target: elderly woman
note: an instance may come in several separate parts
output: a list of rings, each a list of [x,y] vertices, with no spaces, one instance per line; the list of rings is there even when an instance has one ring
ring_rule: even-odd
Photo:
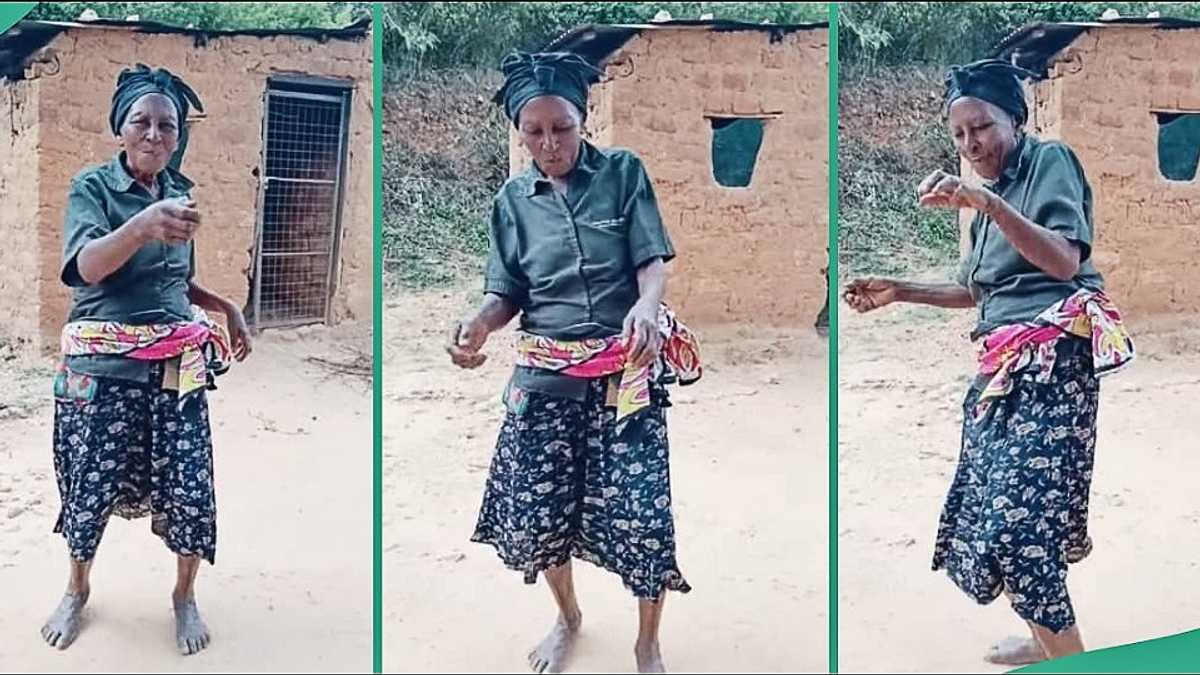
[[[62,504],[55,531],[65,536],[70,558],[70,574],[66,594],[41,631],[48,645],[64,650],[76,639],[90,591],[90,570],[107,521],[114,514],[127,518],[150,516],[152,530],[177,557],[177,578],[173,596],[178,648],[187,655],[206,648],[210,636],[195,603],[194,584],[200,560],[215,561],[216,530],[211,437],[205,391],[234,357],[241,361],[251,350],[250,335],[239,307],[205,289],[196,280],[194,236],[202,220],[190,193],[193,183],[177,170],[186,141],[185,121],[190,104],[201,107],[193,91],[170,72],[140,65],[119,74],[109,122],[121,150],[108,163],[83,170],[72,181],[65,218],[62,282],[73,289],[73,304],[62,334],[63,360],[55,380],[54,462]],[[225,315],[229,332],[209,321],[204,308]]]
[[[1098,379],[1133,360],[1133,346],[1092,262],[1092,193],[1079,160],[1064,143],[1040,140],[1022,130],[1028,115],[1020,78],[1030,74],[1000,61],[989,60],[951,69],[946,78],[946,120],[957,152],[986,183],[981,186],[936,170],[917,189],[920,205],[976,211],[970,230],[970,254],[963,260],[955,283],[926,284],[878,278],[854,280],[843,296],[860,313],[899,301],[953,308],[978,307],[978,321],[971,338],[978,344],[979,372],[965,398],[961,454],[940,521],[932,567],[943,570],[969,596],[982,605],[1005,593],[1017,615],[1031,627],[1031,638],[1009,638],[994,645],[985,658],[995,663],[1024,664],[1083,651],[1083,645],[1066,582],[1068,566],[1091,553],[1087,516],[1096,428]]]
[[[480,351],[489,335],[521,314],[515,369],[503,396],[506,407],[473,541],[493,545],[506,567],[522,572],[530,585],[543,573],[557,604],[558,618],[549,635],[528,654],[533,671],[561,672],[579,631],[582,617],[573,588],[571,558],[589,561],[617,575],[639,601],[639,631],[634,653],[640,673],[662,671],[657,633],[666,590],[690,590],[677,565],[670,493],[665,383],[690,383],[701,376],[695,340],[663,305],[666,263],[676,255],[661,220],[650,177],[638,157],[626,150],[598,148],[582,139],[589,87],[600,72],[574,54],[546,53],[511,55],[501,65],[507,80],[496,96],[533,159],[532,166],[507,181],[493,201],[483,303],[473,315],[456,325],[447,348],[455,365],[477,368],[486,358]]]

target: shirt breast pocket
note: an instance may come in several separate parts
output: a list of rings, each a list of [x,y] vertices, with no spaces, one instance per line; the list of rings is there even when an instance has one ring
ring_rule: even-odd
[[[623,217],[606,219],[592,219],[579,221],[579,239],[585,261],[596,262],[605,261],[606,264],[621,264],[627,254],[628,244],[628,220]]]
[[[610,218],[594,218],[578,221],[581,226],[581,237],[588,240],[585,244],[589,242],[600,242],[607,244],[624,242],[628,236],[629,223],[628,218],[621,216]]]
[[[620,215],[620,217],[598,220],[587,223],[590,227],[606,231],[618,231],[623,232],[627,227],[628,222],[626,217]]]

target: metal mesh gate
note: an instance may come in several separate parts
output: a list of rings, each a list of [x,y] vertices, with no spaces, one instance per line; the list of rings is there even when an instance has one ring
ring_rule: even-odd
[[[348,90],[310,86],[299,92],[272,86],[266,92],[262,188],[260,198],[253,299],[253,319],[257,327],[283,326],[327,321],[338,252],[343,171],[348,119]]]

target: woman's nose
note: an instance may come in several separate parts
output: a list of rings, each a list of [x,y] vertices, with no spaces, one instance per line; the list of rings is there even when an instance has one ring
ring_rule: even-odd
[[[966,148],[969,155],[978,156],[979,144],[979,139],[975,135],[969,134],[966,138],[965,148]]]

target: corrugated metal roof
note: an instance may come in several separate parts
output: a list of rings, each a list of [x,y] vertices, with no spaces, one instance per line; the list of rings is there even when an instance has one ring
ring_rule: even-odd
[[[719,32],[753,31],[770,33],[775,37],[798,31],[828,28],[828,22],[818,22],[802,24],[787,24],[753,23],[724,20],[689,20],[681,19],[639,24],[587,24],[574,28],[550,42],[542,51],[567,51],[579,54],[590,61],[597,64],[624,45],[628,40],[644,31],[661,30],[693,30]]]
[[[120,30],[156,34],[174,34],[192,36],[199,46],[210,38],[237,36],[268,37],[290,36],[307,38],[323,42],[327,40],[357,40],[369,36],[371,21],[369,17],[365,17],[348,26],[332,29],[309,28],[291,29],[239,29],[225,30],[189,28],[148,21],[128,21],[105,19],[81,22],[41,21],[32,20],[20,21],[9,30],[0,36],[0,79],[23,79],[26,58],[48,44],[59,34],[68,30]]]
[[[1133,17],[1124,17],[1092,22],[1060,22],[1056,23],[1038,22],[1027,24],[1002,40],[993,50],[991,56],[1011,62],[1044,76],[1050,59],[1073,42],[1077,37],[1087,30],[1134,26],[1160,30],[1200,29],[1200,21],[1168,17],[1155,18]]]

